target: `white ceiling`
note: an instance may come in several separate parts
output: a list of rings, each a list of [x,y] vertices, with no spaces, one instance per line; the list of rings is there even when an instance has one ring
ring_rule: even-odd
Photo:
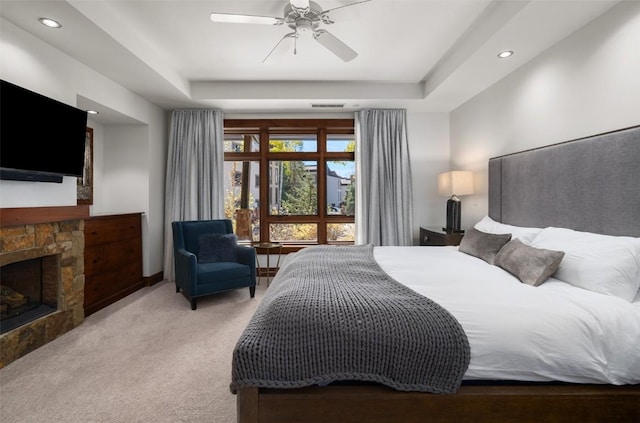
[[[282,17],[287,0],[233,1],[137,0],[2,1],[0,13],[4,18],[135,92],[166,109],[182,107],[217,107],[229,112],[312,112],[311,103],[346,105],[341,109],[324,109],[330,111],[349,111],[367,107],[404,107],[412,110],[449,112],[606,11],[618,1],[610,0],[522,0],[502,1],[480,0],[377,0],[333,11],[330,15],[335,24],[322,26],[359,53],[357,59],[345,63],[309,37],[298,40],[296,56],[291,52],[262,61],[284,34],[291,31],[286,26],[216,23],[209,21],[210,11]],[[55,30],[44,27],[36,20],[43,15],[61,21],[63,27]],[[349,4],[358,0],[317,0],[324,10]],[[516,52],[510,59],[497,59],[496,54],[505,48]]]

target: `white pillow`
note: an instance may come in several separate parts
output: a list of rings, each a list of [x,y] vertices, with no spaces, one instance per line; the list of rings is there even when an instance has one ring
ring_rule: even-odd
[[[523,244],[531,245],[531,242],[542,229],[540,228],[533,228],[514,226],[497,222],[492,219],[488,216],[485,216],[482,220],[475,224],[475,228],[485,233],[498,234],[512,234],[512,239],[515,238],[519,239]]]
[[[568,229],[548,227],[544,229],[536,236],[531,245],[537,248],[551,249],[565,252],[565,256],[553,277],[560,280],[581,288],[600,293],[619,297],[631,302],[634,298],[640,286],[640,238],[603,235],[576,231]]]

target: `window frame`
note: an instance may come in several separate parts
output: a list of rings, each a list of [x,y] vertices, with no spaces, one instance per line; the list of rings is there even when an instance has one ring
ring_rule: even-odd
[[[269,179],[268,174],[270,161],[303,160],[315,160],[319,169],[326,169],[327,162],[336,161],[355,161],[355,152],[327,152],[327,135],[337,135],[354,136],[354,119],[224,119],[224,135],[245,135],[245,152],[224,152],[224,161],[259,161],[260,165],[259,177],[260,181],[260,242],[269,242],[269,225],[275,223],[304,223],[317,224],[317,242],[297,242],[293,243],[283,242],[283,252],[292,252],[309,245],[326,244],[354,244],[350,241],[327,241],[327,224],[338,223],[355,223],[355,216],[329,214],[326,209],[327,197],[326,191],[327,187],[326,171],[317,171],[318,209],[317,215],[270,215],[266,205],[269,201]],[[315,134],[317,142],[317,152],[269,152],[270,135]],[[250,151],[251,135],[257,135],[259,140],[259,151],[255,152]]]

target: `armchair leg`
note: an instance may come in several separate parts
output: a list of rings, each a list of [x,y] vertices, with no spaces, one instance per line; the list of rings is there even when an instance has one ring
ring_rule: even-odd
[[[179,293],[180,292],[180,288],[177,283],[175,284],[176,288],[176,293]]]
[[[191,298],[190,301],[192,310],[196,310],[197,308],[197,298]]]
[[[255,286],[251,286],[250,289],[250,297],[253,298],[254,298],[255,294],[256,287]]]

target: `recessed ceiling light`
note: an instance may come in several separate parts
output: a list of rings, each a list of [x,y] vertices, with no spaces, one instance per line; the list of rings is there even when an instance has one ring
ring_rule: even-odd
[[[498,53],[497,57],[502,58],[507,58],[513,55],[514,53],[513,51],[507,50],[508,51],[503,51],[499,53]]]
[[[42,17],[44,18],[39,18],[40,23],[50,28],[60,28],[62,25],[58,22],[52,19]]]
[[[87,113],[90,114],[95,115],[99,114],[99,112],[94,110],[87,110]]]

